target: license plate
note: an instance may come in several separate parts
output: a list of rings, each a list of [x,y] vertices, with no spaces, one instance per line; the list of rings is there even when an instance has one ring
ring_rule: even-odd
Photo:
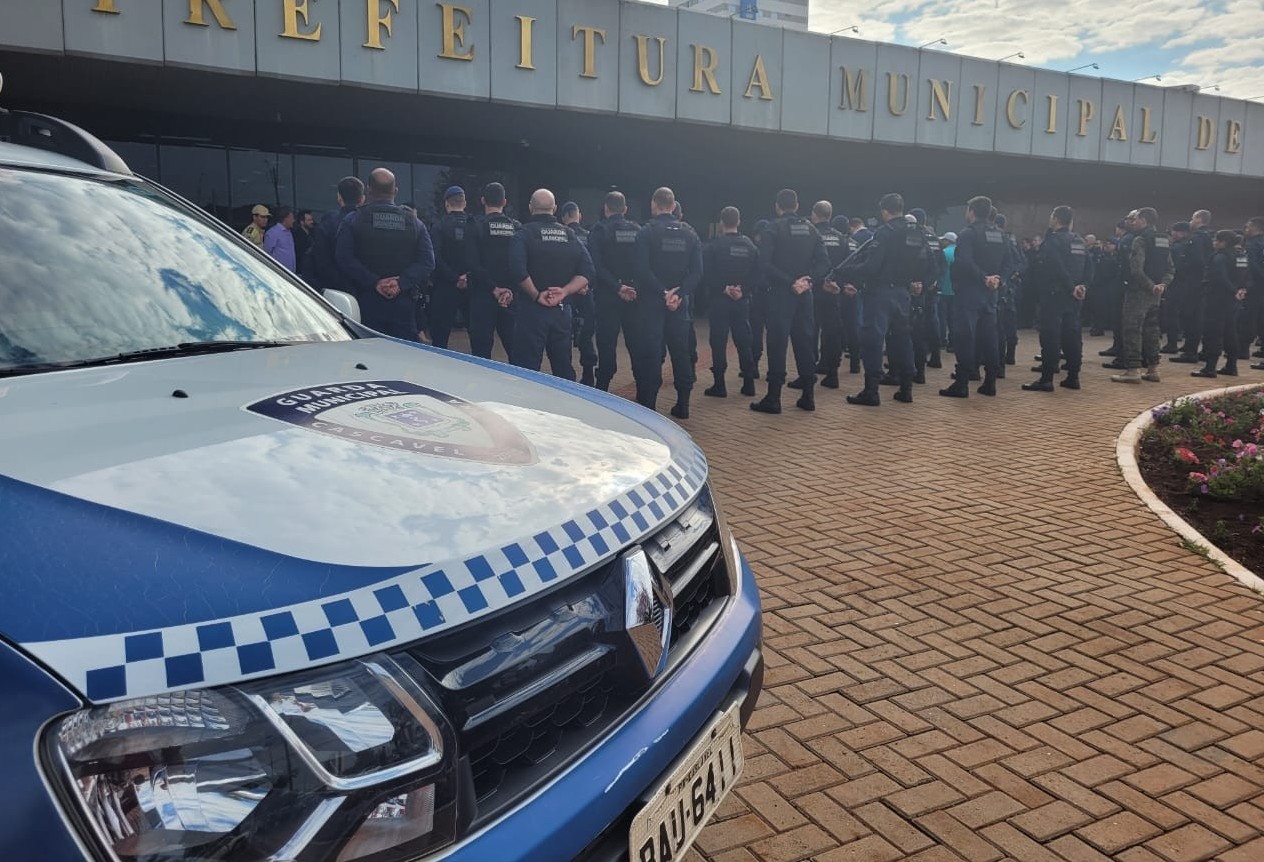
[[[739,709],[735,706],[718,718],[700,734],[689,751],[680,758],[667,779],[652,791],[648,801],[632,822],[629,838],[629,862],[674,862],[682,857],[734,786],[742,770],[743,758]]]

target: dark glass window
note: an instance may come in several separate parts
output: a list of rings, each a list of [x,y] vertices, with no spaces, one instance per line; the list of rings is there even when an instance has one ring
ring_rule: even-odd
[[[157,148],[153,143],[139,142],[115,142],[111,141],[105,143],[112,149],[127,163],[134,173],[152,179],[157,178],[159,173],[157,152]]]
[[[273,211],[281,205],[293,206],[293,174],[292,159],[291,155],[253,150],[231,149],[229,153],[229,168],[231,184],[230,198],[232,213],[229,223],[239,227],[249,224],[251,207],[261,203]]]
[[[355,174],[354,163],[350,157],[323,156],[298,154],[293,157],[296,207],[301,210],[306,209],[319,214],[336,208],[336,188],[339,181],[346,176]]]
[[[164,145],[160,147],[161,171],[161,183],[219,218],[226,220],[231,218],[227,156],[224,148],[212,147]]]

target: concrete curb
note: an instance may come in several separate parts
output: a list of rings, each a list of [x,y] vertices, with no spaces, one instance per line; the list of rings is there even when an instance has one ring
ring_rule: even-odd
[[[1135,417],[1126,427],[1118,439],[1116,452],[1117,462],[1125,479],[1139,498],[1171,528],[1184,539],[1206,549],[1210,559],[1225,572],[1250,589],[1264,594],[1264,580],[1223,552],[1168,506],[1152,491],[1142,477],[1137,460],[1137,453],[1142,433],[1153,423],[1152,408]],[[1180,397],[1199,399],[1261,388],[1259,384],[1248,384],[1209,390]]]

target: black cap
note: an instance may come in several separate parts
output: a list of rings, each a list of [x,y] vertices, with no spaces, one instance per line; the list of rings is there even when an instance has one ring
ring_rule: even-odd
[[[1183,232],[1188,233],[1192,231],[1192,225],[1188,222],[1177,222],[1171,226],[1170,230],[1174,232]]]

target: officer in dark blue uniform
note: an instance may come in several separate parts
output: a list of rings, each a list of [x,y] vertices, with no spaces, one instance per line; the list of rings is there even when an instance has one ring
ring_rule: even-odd
[[[738,356],[740,374],[743,380],[741,394],[754,396],[756,375],[751,352],[751,338],[749,316],[752,286],[757,282],[759,269],[758,249],[750,239],[739,233],[741,215],[736,207],[727,207],[720,212],[720,235],[704,248],[703,280],[709,303],[710,340],[714,385],[703,392],[710,397],[727,397],[725,375],[727,368],[727,346],[730,333]]]
[[[997,319],[998,345],[1001,361],[998,367],[998,379],[1005,379],[1005,366],[1015,364],[1018,338],[1018,309],[1020,301],[1021,277],[1026,265],[1024,257],[1012,233],[1007,230],[1007,216],[997,212],[994,221],[995,227],[1002,231],[1007,252],[1001,270],[1002,283],[998,293],[998,315]]]
[[[579,354],[581,367],[581,384],[589,386],[596,386],[595,371],[599,360],[595,345],[597,313],[592,286],[567,299],[573,315],[572,327],[574,342]],[[591,256],[590,241],[590,232],[582,227],[582,213],[577,203],[568,200],[559,210],[560,222],[569,227]]]
[[[554,195],[546,188],[533,193],[529,203],[530,219],[513,238],[510,250],[510,273],[519,293],[515,301],[517,308],[511,362],[517,366],[538,371],[547,352],[553,376],[575,381],[575,373],[571,358],[571,311],[565,304],[566,298],[586,289],[595,276],[588,252],[569,228],[559,223],[555,216],[556,204]]]
[[[938,235],[927,223],[927,215],[924,209],[914,207],[909,213],[915,220],[925,239],[932,266],[932,280],[923,285],[922,293],[913,297],[914,307],[920,305],[921,315],[914,314],[913,334],[915,374],[914,383],[925,384],[925,368],[942,369],[940,330],[940,285],[947,268],[947,261]]]
[[[775,414],[781,413],[780,393],[786,379],[787,348],[792,342],[802,393],[796,404],[801,409],[813,412],[817,362],[816,329],[813,312],[813,286],[824,279],[830,269],[829,258],[819,233],[809,221],[798,214],[798,195],[793,189],[782,189],[776,197],[777,219],[762,233],[759,245],[761,266],[767,287],[768,392],[764,399],[751,405],[753,411]]]
[[[451,186],[445,193],[445,214],[436,224],[434,230],[434,244],[436,263],[429,312],[431,341],[437,347],[447,349],[451,331],[462,307],[468,300],[469,276],[475,226],[465,210],[467,203],[464,190],[458,186]]]
[[[1093,280],[1093,266],[1085,241],[1072,231],[1074,212],[1069,206],[1059,206],[1051,213],[1049,230],[1037,254],[1032,284],[1025,286],[1039,292],[1041,376],[1038,381],[1021,386],[1026,391],[1052,392],[1061,357],[1066,356],[1067,376],[1060,384],[1066,388],[1078,391],[1083,349],[1080,314],[1087,287]]]
[[[1245,227],[1245,254],[1248,270],[1247,294],[1249,300],[1253,292],[1257,297],[1257,307],[1261,307],[1261,316],[1264,318],[1264,216],[1256,216],[1248,220]],[[1264,363],[1256,363],[1250,367],[1255,370],[1264,370]],[[1264,319],[1259,321],[1260,333],[1264,334]],[[1264,352],[1256,351],[1253,355],[1257,357],[1264,357]]]
[[[417,342],[416,300],[435,266],[433,247],[425,226],[402,207],[395,204],[396,184],[394,175],[383,167],[370,172],[367,203],[346,215],[337,235],[335,259],[344,280],[352,286],[359,302],[362,322],[367,326],[390,336]]]
[[[1170,362],[1196,365],[1200,360],[1200,340],[1204,329],[1202,317],[1204,307],[1207,272],[1214,251],[1212,234],[1210,230],[1211,214],[1209,210],[1198,210],[1192,216],[1190,222],[1191,231],[1188,246],[1181,258],[1186,267],[1181,282],[1188,286],[1184,291],[1185,296],[1182,306],[1182,328],[1186,339],[1178,356],[1173,357]]]
[[[677,401],[671,412],[674,417],[685,420],[689,415],[689,402],[695,378],[690,335],[692,328],[688,303],[702,276],[701,242],[694,230],[675,216],[675,194],[669,187],[656,189],[651,201],[651,220],[638,233],[635,337],[630,345],[638,403],[654,410],[662,380],[664,345],[671,358]]]
[[[860,331],[860,299],[858,294],[850,295],[846,292],[841,292],[839,298],[843,337],[843,347],[848,359],[848,373],[853,374],[861,374]],[[851,231],[850,221],[846,216],[836,215],[831,221],[831,226],[846,238],[849,256],[858,252],[861,246]]]
[[[320,220],[312,235],[312,245],[308,260],[307,279],[312,286],[322,290],[334,289],[354,293],[354,289],[345,283],[336,261],[336,240],[342,223],[350,213],[363,204],[365,195],[365,186],[361,180],[352,176],[339,181],[337,189],[337,201],[339,209],[326,213]]]
[[[1204,298],[1203,368],[1190,373],[1194,377],[1214,379],[1218,376],[1238,376],[1237,321],[1241,303],[1246,299],[1249,267],[1245,251],[1239,253],[1236,234],[1230,230],[1219,230],[1213,237],[1213,254],[1207,270]],[[1217,370],[1217,363],[1222,352],[1225,356],[1225,365]]]
[[[639,298],[635,287],[637,262],[636,247],[639,226],[626,218],[627,209],[626,198],[621,192],[613,191],[607,194],[603,207],[604,217],[590,231],[588,247],[596,275],[596,283],[593,291],[596,310],[596,348],[598,359],[596,377],[596,387],[606,392],[617,370],[618,341],[621,330],[626,341],[635,337],[632,332],[635,320],[634,307]]]
[[[1175,355],[1180,353],[1180,341],[1183,313],[1189,290],[1190,258],[1193,252],[1191,237],[1191,225],[1187,222],[1177,222],[1169,229],[1170,249],[1174,270],[1173,281],[1161,298],[1160,313],[1160,329],[1167,341],[1160,349],[1160,354]]]
[[[470,335],[471,351],[476,357],[491,358],[495,337],[499,336],[502,347],[508,355],[512,347],[515,315],[516,283],[510,272],[509,262],[511,245],[521,225],[505,214],[506,192],[502,184],[494,182],[485,187],[482,194],[484,218],[474,223],[474,240],[471,264],[473,282],[470,286]]]
[[[990,198],[977,195],[967,203],[967,227],[959,233],[951,273],[954,291],[953,312],[953,340],[956,350],[956,378],[950,387],[940,390],[940,396],[963,398],[969,397],[969,376],[980,364],[979,357],[985,369],[985,378],[978,390],[980,395],[995,396],[999,363],[999,342],[996,332],[997,293],[1001,284],[1001,276],[1006,250],[1003,233],[987,224],[993,208]],[[982,356],[976,357],[976,348],[981,348]]]
[[[839,386],[839,372],[846,340],[843,313],[843,295],[840,287],[836,281],[823,280],[816,287],[813,301],[819,344],[819,362],[816,373],[822,375],[821,386],[836,390]],[[830,261],[831,271],[842,265],[856,249],[856,244],[849,234],[838,231],[833,225],[833,207],[830,201],[820,201],[813,205],[811,220],[821,237]]]
[[[756,376],[758,379],[760,362],[763,357],[766,337],[767,303],[767,286],[761,268],[752,290],[750,317],[752,336],[752,357]],[[759,246],[763,233],[769,228],[770,220],[762,219],[756,223],[751,239]]]
[[[876,406],[880,405],[879,384],[882,377],[883,341],[887,343],[892,372],[899,386],[895,399],[905,403],[912,402],[912,385],[915,372],[910,328],[912,294],[924,292],[926,282],[933,278],[929,249],[919,227],[905,216],[903,196],[893,193],[884,196],[878,204],[883,224],[879,226],[865,252],[830,276],[848,291],[861,288],[861,338],[865,383],[862,392],[846,398],[849,404]]]

